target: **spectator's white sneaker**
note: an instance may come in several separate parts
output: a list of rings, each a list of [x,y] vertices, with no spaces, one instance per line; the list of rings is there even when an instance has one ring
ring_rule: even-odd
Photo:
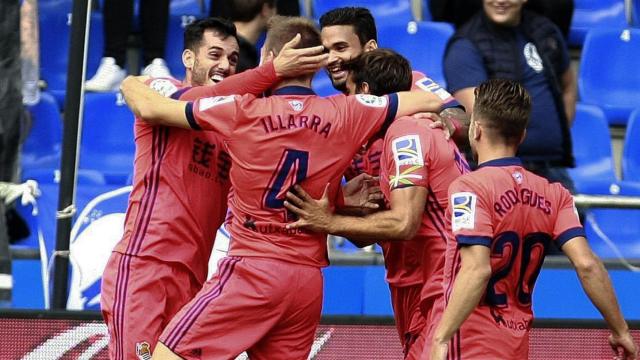
[[[120,84],[125,79],[126,71],[116,64],[115,59],[111,57],[103,57],[101,63],[94,76],[85,83],[85,90],[93,92],[103,92],[118,91]]]
[[[145,75],[149,76],[153,78],[173,78],[163,58],[156,58],[143,69],[141,75]]]

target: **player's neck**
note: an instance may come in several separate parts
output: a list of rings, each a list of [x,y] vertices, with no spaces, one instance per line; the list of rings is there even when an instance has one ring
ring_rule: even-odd
[[[477,144],[478,165],[485,162],[502,158],[515,157],[517,151],[517,147],[512,146],[503,144]]]
[[[311,78],[292,78],[288,79],[284,79],[274,86],[273,89],[274,90],[285,87],[292,86],[297,86],[311,88]]]

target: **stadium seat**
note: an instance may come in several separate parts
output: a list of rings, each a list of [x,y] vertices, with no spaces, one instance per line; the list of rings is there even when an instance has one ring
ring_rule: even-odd
[[[411,7],[411,0],[350,0],[346,1],[342,0],[312,0],[312,11],[315,19],[319,19],[323,14],[335,8],[349,6],[354,6],[365,7],[369,9],[376,20],[378,24],[384,23],[405,23],[414,19]]]
[[[71,10],[71,0],[50,0],[39,3],[40,48],[41,70],[41,77],[47,84],[47,90],[53,94],[62,108],[64,104],[68,66],[68,56],[70,44]],[[91,19],[88,46],[86,75],[95,73],[101,59],[103,50],[103,29],[102,14],[98,12],[92,12]]]
[[[617,181],[615,173],[612,152],[612,144],[607,121],[601,109],[592,105],[578,104],[574,121],[571,131],[574,155],[576,163],[576,167],[568,170],[579,193],[594,194],[610,194],[610,186]]]
[[[621,256],[627,259],[640,259],[640,240],[637,235],[640,231],[640,209],[592,209],[587,212],[585,227],[585,231],[590,244],[595,253],[602,258],[606,259],[616,258]],[[640,193],[635,193],[637,197]]]
[[[447,42],[454,32],[453,28],[449,23],[435,22],[416,22],[412,21],[404,24],[388,23],[380,24],[378,27],[379,46],[391,48],[403,55],[409,60],[413,69],[424,73],[442,87],[446,88],[445,79],[443,69],[443,58]]]
[[[640,105],[640,71],[638,71],[638,58],[640,58],[640,29],[594,29],[589,32],[584,45],[578,80],[579,95],[582,102],[588,104],[597,105],[602,108],[610,124],[619,125],[624,125],[627,121],[632,110]]]
[[[49,92],[42,92],[40,100],[38,104],[28,107],[31,117],[31,127],[22,147],[21,162],[23,171],[35,168],[55,168],[59,166],[62,137],[62,121],[60,115],[60,110],[54,97]]]
[[[175,15],[181,15],[185,14],[196,15],[200,17],[204,16],[208,14],[208,7],[210,0],[170,0],[170,14]]]
[[[184,40],[183,39],[184,28],[199,17],[199,14],[192,14],[170,15],[168,25],[167,42],[165,50],[165,59],[172,75],[177,79],[183,79],[185,75],[185,70],[182,61],[182,56]]]
[[[627,25],[625,17],[625,8],[624,1],[618,0],[576,0],[569,37],[569,43],[574,46],[581,46],[584,42],[589,30],[596,28],[622,28]]]
[[[640,182],[640,107],[631,113],[627,127],[624,144],[622,158],[622,174],[624,180]]]
[[[133,130],[134,116],[130,111],[119,93],[90,93],[85,95],[85,104],[82,131],[79,169],[97,170],[104,175],[108,183],[119,184],[125,184],[132,170],[135,150]]]

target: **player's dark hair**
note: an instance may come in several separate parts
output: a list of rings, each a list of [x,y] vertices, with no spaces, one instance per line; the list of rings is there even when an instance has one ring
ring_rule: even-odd
[[[237,34],[235,25],[228,20],[222,18],[210,17],[211,18],[200,19],[193,22],[186,27],[184,33],[184,49],[188,49],[196,52],[202,41],[205,30],[211,30],[224,39],[231,36],[237,39]]]
[[[501,139],[508,143],[514,144],[518,144],[528,124],[531,108],[531,100],[530,96],[524,87],[517,82],[511,80],[497,79],[494,79],[484,82],[474,90],[475,99],[473,112],[474,118],[480,119],[484,126],[496,130]]]
[[[365,81],[369,86],[369,93],[373,95],[380,96],[401,91],[410,91],[412,84],[412,71],[409,61],[401,55],[392,50],[379,48],[371,51],[365,52],[346,66],[351,72],[352,81],[356,84],[358,91]]]
[[[265,4],[271,8],[275,7],[275,0],[232,0],[230,8],[230,17],[231,21],[248,22],[252,20],[259,15],[262,9]]]
[[[285,44],[291,40],[297,34],[301,34],[301,39],[296,48],[304,48],[322,45],[319,31],[311,20],[301,17],[273,16],[269,21],[268,26],[268,30],[265,42],[265,49],[273,52],[277,55]]]
[[[362,46],[364,46],[369,40],[373,40],[377,41],[377,32],[374,18],[368,9],[361,7],[343,7],[331,10],[321,16],[319,21],[321,29],[329,26],[344,25],[349,25],[353,26],[354,30],[358,37]]]

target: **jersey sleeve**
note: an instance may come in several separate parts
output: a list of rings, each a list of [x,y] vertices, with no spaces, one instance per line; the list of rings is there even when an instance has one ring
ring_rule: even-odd
[[[233,75],[214,85],[185,88],[173,93],[172,98],[180,100],[192,101],[204,97],[223,96],[237,94],[241,95],[248,94],[259,95],[269,89],[278,79],[272,61],[259,67],[245,71],[241,73]]]
[[[387,127],[395,118],[398,106],[398,98],[396,93],[380,97],[372,95],[362,94],[345,97],[347,111],[344,113],[347,119],[342,119],[344,128],[343,136],[346,136],[358,144],[362,144],[380,130]]]
[[[442,109],[458,107],[464,109],[464,107],[447,91],[443,88],[436,82],[422,73],[417,71],[413,71],[412,76],[412,81],[413,81],[411,90],[421,90],[425,91],[430,92],[438,96],[444,103]]]
[[[215,131],[227,138],[230,137],[234,127],[240,116],[243,101],[243,97],[237,96],[221,96],[197,99],[195,102],[188,102],[185,110],[185,114],[191,127],[196,130],[204,130]]]
[[[553,233],[553,237],[559,247],[560,247],[570,240],[577,237],[585,237],[585,232],[580,222],[577,210],[575,206],[573,198],[569,191],[564,188],[559,184],[553,184],[557,187],[558,205],[557,215]]]
[[[389,187],[390,191],[400,188],[415,186],[428,187],[428,155],[430,151],[431,141],[428,131],[419,126],[411,126],[408,120],[400,119],[389,128],[385,138],[384,155],[387,160],[385,170],[389,176]]]
[[[447,210],[447,214],[451,222],[451,228],[454,236],[459,245],[482,245],[490,247],[494,236],[494,232],[491,213],[492,209],[489,205],[489,200],[480,188],[473,183],[472,179],[467,176],[464,176],[455,180],[449,187],[449,204]]]

